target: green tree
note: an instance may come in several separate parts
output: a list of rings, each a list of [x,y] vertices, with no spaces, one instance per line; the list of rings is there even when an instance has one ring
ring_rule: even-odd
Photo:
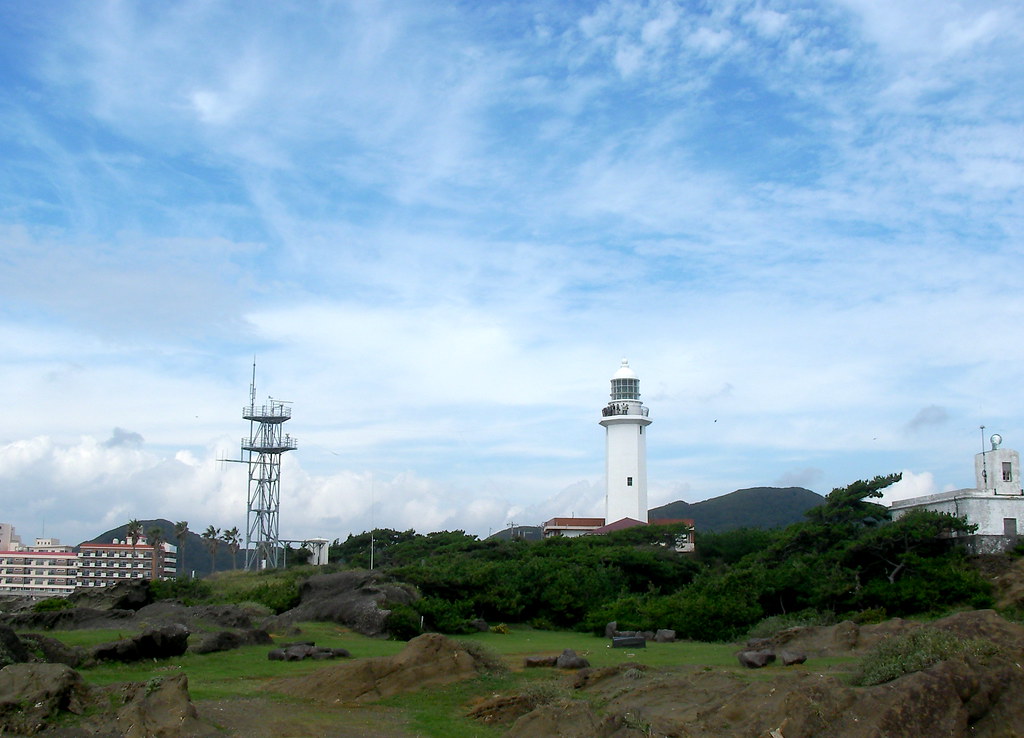
[[[149,531],[147,535],[149,542],[153,547],[152,568],[151,580],[155,581],[161,578],[163,555],[163,550],[162,546],[164,539],[164,531],[158,526],[153,526]]]
[[[237,569],[237,553],[240,547],[240,531],[236,526],[224,531],[221,538],[228,547],[232,557],[232,570]]]
[[[180,521],[174,524],[174,533],[175,537],[178,542],[178,556],[179,570],[182,574],[188,570],[185,567],[185,544],[189,530],[189,526],[188,521]]]
[[[200,535],[204,540],[204,545],[210,553],[211,561],[211,574],[216,571],[216,555],[219,543],[220,529],[211,525]]]
[[[131,543],[132,549],[134,554],[136,545],[138,540],[142,536],[144,527],[140,520],[132,519],[126,525],[126,536]]]

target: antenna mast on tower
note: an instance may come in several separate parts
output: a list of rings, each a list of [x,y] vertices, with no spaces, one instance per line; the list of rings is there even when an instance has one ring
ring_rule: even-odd
[[[279,531],[280,491],[280,470],[281,454],[297,448],[296,439],[283,432],[283,424],[291,418],[291,409],[286,402],[269,398],[265,405],[256,404],[255,363],[254,359],[249,405],[242,410],[243,418],[250,421],[250,435],[242,439],[241,448],[248,467],[247,521],[246,532],[246,569],[277,568],[280,564],[281,549]]]

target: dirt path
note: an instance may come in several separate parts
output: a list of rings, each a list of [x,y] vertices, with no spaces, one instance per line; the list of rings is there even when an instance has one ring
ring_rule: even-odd
[[[224,735],[241,738],[361,738],[372,735],[376,738],[414,738],[418,735],[411,731],[399,710],[377,706],[337,707],[267,698],[247,698],[203,701],[194,703],[201,719],[223,731]]]

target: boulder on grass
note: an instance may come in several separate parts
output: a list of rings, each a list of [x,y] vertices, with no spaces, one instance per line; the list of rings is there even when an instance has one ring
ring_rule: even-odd
[[[580,656],[572,649],[565,649],[562,654],[557,657],[555,667],[563,669],[577,669],[588,668],[590,665],[588,660]]]
[[[555,667],[558,657],[556,656],[529,656],[525,658],[524,664],[526,668],[532,668]]]
[[[98,645],[92,649],[92,657],[98,661],[113,661],[130,662],[142,660],[168,658],[182,655],[187,651],[189,630],[181,624],[171,624],[148,629],[136,637]]]
[[[737,655],[740,664],[748,668],[762,668],[775,661],[776,657],[773,651],[769,650],[748,650],[739,652]]]
[[[787,650],[782,650],[778,655],[784,666],[796,665],[805,663],[807,659],[807,655],[803,652]]]
[[[272,639],[266,631],[261,629],[250,629],[242,631],[223,631],[206,634],[200,638],[198,642],[191,646],[191,652],[199,654],[227,651],[247,645],[272,645]]]
[[[40,727],[49,724],[62,712],[80,713],[84,711],[88,689],[78,672],[63,664],[33,663],[22,663],[7,666],[0,671],[0,735],[30,735],[38,732]]]

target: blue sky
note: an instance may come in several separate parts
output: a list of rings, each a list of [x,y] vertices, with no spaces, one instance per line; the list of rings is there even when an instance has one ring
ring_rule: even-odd
[[[822,493],[860,478],[903,470],[900,497],[971,485],[981,426],[1024,448],[1024,257],[1024,13],[1017,3],[833,2],[221,2],[8,3],[0,6],[0,378],[9,389],[0,437],[2,516],[24,536],[51,534],[73,543],[132,518],[188,519],[193,528],[245,526],[245,469],[217,460],[237,456],[253,356],[257,356],[257,394],[295,402],[290,429],[301,449],[284,458],[281,535],[341,537],[371,525],[479,533],[565,514],[602,514],[604,438],[598,419],[620,358],[629,357],[654,421],[648,435],[650,504],[703,499],[754,485],[802,485]]]

